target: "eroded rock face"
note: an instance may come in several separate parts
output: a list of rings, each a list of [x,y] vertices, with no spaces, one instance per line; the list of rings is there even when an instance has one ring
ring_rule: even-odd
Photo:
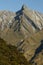
[[[6,42],[16,46],[19,51],[24,54],[24,55],[27,60],[28,61],[32,60],[31,59],[34,55],[36,50],[40,45],[41,44],[40,41],[43,40],[43,15],[40,13],[27,8],[27,7],[23,5],[21,9],[22,10],[20,10],[15,13],[14,13],[7,11],[0,11],[0,37],[1,37],[6,41],[8,41]],[[38,54],[40,55],[40,53]],[[41,56],[39,56],[39,57],[40,57]],[[41,65],[41,64],[40,63],[40,65]]]
[[[1,29],[0,30],[2,31],[9,27],[11,27],[9,26],[13,23],[12,22],[13,17],[14,19],[15,13],[8,11],[0,11],[0,25]]]

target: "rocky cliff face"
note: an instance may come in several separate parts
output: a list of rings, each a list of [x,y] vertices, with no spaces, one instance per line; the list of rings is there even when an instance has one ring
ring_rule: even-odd
[[[2,30],[7,27],[11,27],[11,25],[15,28],[13,29],[16,29],[18,25],[18,29],[19,27],[19,26],[24,29],[26,28],[27,32],[29,31],[29,32],[33,31],[31,32],[37,32],[37,31],[42,29],[43,27],[43,17],[41,13],[35,11],[31,11],[33,10],[27,8],[27,7],[23,5],[21,9],[22,10],[20,10],[15,13],[7,11],[0,11],[0,24],[1,30]],[[15,21],[16,21],[16,22],[15,23]],[[16,27],[14,27],[14,26],[15,26]],[[28,30],[28,28],[29,28],[29,29]],[[30,29],[31,29],[31,30],[30,31]]]
[[[10,44],[15,45],[20,52],[24,54],[25,57],[27,60],[32,62],[31,58],[32,59],[32,57],[34,57],[33,61],[34,60],[34,63],[35,63],[35,59],[37,57],[38,54],[40,55],[38,57],[40,57],[41,52],[37,54],[36,54],[36,56],[34,57],[34,55],[37,48],[39,48],[40,45],[41,45],[41,40],[43,40],[43,14],[40,13],[36,11],[33,11],[33,10],[27,8],[26,6],[23,5],[21,9],[23,8],[15,13],[13,13],[8,11],[0,11],[0,37],[7,41],[7,43],[10,43]],[[40,62],[36,62],[39,65]],[[43,47],[42,47],[42,50],[43,50]],[[42,45],[43,46],[43,44]],[[42,55],[41,55],[42,56]],[[43,59],[42,59],[43,60]],[[41,64],[40,65],[41,65]]]

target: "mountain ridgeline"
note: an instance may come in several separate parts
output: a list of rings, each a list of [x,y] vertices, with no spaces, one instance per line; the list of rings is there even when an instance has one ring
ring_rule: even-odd
[[[34,65],[43,65],[43,14],[39,12],[29,9],[31,8],[28,9],[24,4],[21,9],[15,13],[8,11],[0,11],[0,38],[1,38],[6,41],[6,43],[11,45],[16,46],[17,50],[21,53],[23,53],[24,57],[26,58],[28,62],[32,63]]]

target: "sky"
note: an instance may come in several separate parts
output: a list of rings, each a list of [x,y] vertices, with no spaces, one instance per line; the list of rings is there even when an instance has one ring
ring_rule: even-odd
[[[6,10],[10,11],[15,12],[21,9],[22,5],[24,4],[29,8],[43,13],[43,0],[0,0],[0,10]]]

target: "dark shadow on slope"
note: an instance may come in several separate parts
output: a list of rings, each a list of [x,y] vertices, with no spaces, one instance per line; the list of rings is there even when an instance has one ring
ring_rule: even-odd
[[[21,24],[19,16],[17,15],[15,18],[15,22],[17,20],[19,21],[15,24],[14,29],[15,27],[14,31],[18,30],[19,32],[20,30],[20,24]]]
[[[30,62],[32,62],[38,53],[39,54],[43,49],[43,40],[41,40],[41,44],[40,45],[36,50],[34,55],[31,59]]]

